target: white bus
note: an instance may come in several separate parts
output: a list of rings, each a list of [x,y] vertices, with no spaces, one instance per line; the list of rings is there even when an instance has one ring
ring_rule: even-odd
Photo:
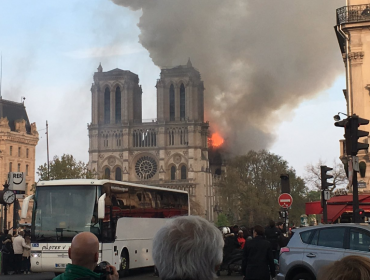
[[[134,268],[153,266],[152,253],[152,240],[155,234],[165,223],[167,219],[171,217],[189,214],[189,202],[188,193],[184,191],[148,186],[125,182],[106,180],[82,179],[42,181],[37,184],[35,194],[24,199],[22,210],[22,218],[26,217],[29,201],[34,200],[32,216],[31,237],[31,271],[36,272],[54,272],[58,274],[64,272],[67,263],[71,263],[67,253],[72,239],[77,233],[89,231],[95,234],[100,242],[100,248],[99,261],[107,261],[116,267],[121,277],[127,275],[129,269]]]

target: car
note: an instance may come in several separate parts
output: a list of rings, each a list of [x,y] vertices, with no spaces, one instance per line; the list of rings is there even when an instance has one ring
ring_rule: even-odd
[[[292,230],[292,236],[286,247],[281,248],[279,262],[279,272],[277,275],[277,280],[316,280],[318,274],[321,268],[348,255],[358,255],[370,258],[370,224],[335,224],[321,225],[310,227],[304,227]]]

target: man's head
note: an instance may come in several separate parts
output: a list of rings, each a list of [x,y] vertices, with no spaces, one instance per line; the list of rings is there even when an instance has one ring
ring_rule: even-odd
[[[89,269],[94,270],[98,261],[99,255],[99,242],[96,236],[89,232],[83,232],[76,235],[73,239],[70,247],[68,253],[69,253],[69,257],[72,261],[72,264],[81,266]]]
[[[253,230],[253,235],[254,237],[259,236],[264,236],[264,234],[265,232],[263,227],[259,225],[256,225]]]
[[[185,216],[176,218],[170,221],[158,231],[153,240],[153,259],[156,267],[162,280],[171,279],[195,279],[210,280],[215,278],[215,267],[222,263],[223,248],[224,242],[221,232],[213,225],[203,218],[196,216]]]

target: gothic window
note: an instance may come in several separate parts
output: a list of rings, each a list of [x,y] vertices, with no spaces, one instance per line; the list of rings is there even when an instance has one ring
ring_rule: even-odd
[[[26,176],[28,176],[29,165],[26,165]]]
[[[180,118],[181,120],[185,120],[185,89],[184,84],[181,84],[180,89]]]
[[[9,165],[9,172],[12,172],[12,162],[10,162]]]
[[[175,120],[175,93],[174,86],[171,84],[169,92],[170,110],[170,119],[171,121]]]
[[[26,152],[26,158],[29,158],[29,149],[27,147]]]
[[[175,166],[171,166],[171,180],[176,180],[176,167]]]
[[[104,123],[106,124],[110,123],[110,91],[108,87],[105,88],[104,99]]]
[[[107,168],[105,170],[104,178],[106,179],[110,179],[110,170],[111,169]]]
[[[171,138],[171,145],[174,145],[174,132],[172,129]]]
[[[181,180],[183,180],[187,179],[187,169],[185,165],[184,165],[182,166],[181,167]]]
[[[17,172],[20,172],[21,166],[21,164],[19,162],[18,165]]]
[[[119,85],[116,89],[115,96],[115,121],[116,123],[120,123],[121,121],[121,91]]]
[[[13,147],[11,145],[10,147],[10,156],[12,156],[12,151]]]
[[[18,147],[18,157],[21,157],[21,147]]]
[[[121,168],[117,167],[115,173],[115,180],[118,181],[122,181],[122,173]]]
[[[156,174],[157,170],[157,164],[154,158],[153,158],[149,156],[144,156],[140,158],[139,158],[136,163],[135,166],[135,170],[138,177],[143,180],[149,179],[153,177]]]

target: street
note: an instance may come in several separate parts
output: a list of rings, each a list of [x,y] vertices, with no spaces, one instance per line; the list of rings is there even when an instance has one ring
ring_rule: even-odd
[[[54,273],[33,273],[29,275],[19,274],[21,275],[1,275],[1,280],[16,280],[20,279],[25,280],[50,280],[54,277]],[[152,272],[151,271],[152,269],[141,269],[136,270],[131,270],[129,276],[124,279],[131,280],[159,280],[159,278],[154,276]],[[231,276],[227,276],[225,271],[221,272],[221,276],[217,279],[224,280],[240,280],[243,278],[238,274],[233,273]]]

